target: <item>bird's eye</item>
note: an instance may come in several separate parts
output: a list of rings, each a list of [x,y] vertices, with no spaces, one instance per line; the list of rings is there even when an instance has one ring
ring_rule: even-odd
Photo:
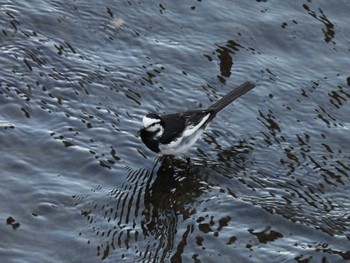
[[[144,129],[148,130],[157,125],[159,125],[159,122],[155,122],[151,124]]]

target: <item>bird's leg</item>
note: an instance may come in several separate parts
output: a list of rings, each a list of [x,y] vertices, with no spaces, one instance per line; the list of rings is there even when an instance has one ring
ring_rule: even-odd
[[[165,164],[169,167],[171,167],[173,165],[171,156],[167,155],[163,155],[162,157],[164,161]]]
[[[186,173],[189,174],[191,173],[191,160],[188,154],[187,153],[186,151],[184,158],[185,156],[186,162]]]
[[[183,156],[185,159],[188,165],[189,163],[190,165],[190,161],[191,161],[189,156],[188,153],[189,152],[185,152],[184,151]]]

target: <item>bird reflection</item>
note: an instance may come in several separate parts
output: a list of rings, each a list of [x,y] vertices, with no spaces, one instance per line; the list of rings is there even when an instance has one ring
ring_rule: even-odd
[[[170,157],[165,157],[160,160],[161,164],[155,175],[155,179],[149,188],[145,188],[143,218],[141,223],[144,235],[152,235],[155,239],[159,240],[157,252],[163,250],[158,257],[163,258],[174,248],[174,241],[175,235],[178,231],[177,226],[178,220],[182,221],[188,218],[196,212],[191,205],[205,190],[205,185],[200,177],[198,177],[198,167],[184,160]]]
[[[158,261],[162,262],[180,244],[174,244],[175,235],[179,235],[183,227],[178,228],[178,221],[182,222],[188,218],[196,212],[192,205],[199,196],[205,191],[207,186],[201,172],[202,169],[207,169],[201,164],[189,163],[185,160],[168,157],[157,160],[151,169],[126,167],[127,179],[121,186],[108,190],[106,199],[106,192],[100,199],[96,198],[85,206],[82,212],[90,224],[90,230],[102,241],[97,246],[97,256],[104,259],[110,256],[112,249],[117,253],[136,253],[132,257],[139,257],[146,262]],[[83,201],[87,197],[75,197]],[[95,193],[104,191],[102,189],[97,189]],[[134,247],[136,250],[130,251],[130,247]]]

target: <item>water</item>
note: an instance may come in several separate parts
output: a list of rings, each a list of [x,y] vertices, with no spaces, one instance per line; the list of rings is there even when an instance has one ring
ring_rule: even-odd
[[[104,2],[88,1],[3,1],[1,5],[0,38],[1,83],[0,90],[1,207],[0,252],[2,262],[118,262],[123,259],[129,262],[342,262],[350,260],[350,202],[348,196],[350,165],[348,103],[350,96],[349,30],[348,17],[350,5],[347,1],[297,1],[283,3],[270,1],[211,1],[173,2],[115,1]],[[198,143],[190,150],[191,164],[181,157],[163,161],[145,148],[137,134],[142,116],[151,111],[162,113],[207,106],[244,81],[256,82],[257,87],[223,111]]]

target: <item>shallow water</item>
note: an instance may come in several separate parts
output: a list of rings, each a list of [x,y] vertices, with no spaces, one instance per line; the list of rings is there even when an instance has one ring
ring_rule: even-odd
[[[350,260],[350,202],[348,196],[350,166],[349,133],[350,95],[349,28],[348,17],[350,5],[347,1],[294,1],[290,3],[267,1],[221,1],[163,2],[121,1],[104,2],[86,1],[6,1],[1,4],[0,37],[0,129],[1,169],[0,254],[3,262],[115,262],[123,259],[129,262],[339,262]],[[207,106],[244,81],[256,82],[257,87],[225,109],[189,153],[192,161],[188,164],[184,158],[160,159],[143,145],[137,134],[143,115],[150,111],[162,113]]]

